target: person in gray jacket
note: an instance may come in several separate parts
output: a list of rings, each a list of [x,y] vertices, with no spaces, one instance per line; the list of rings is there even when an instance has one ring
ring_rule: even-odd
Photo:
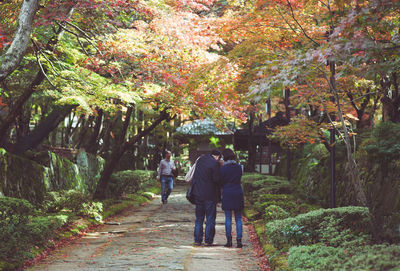
[[[169,196],[173,189],[174,185],[174,179],[173,170],[176,170],[175,163],[171,159],[171,152],[167,150],[164,153],[163,158],[159,164],[157,180],[161,182],[161,193],[162,199],[161,199],[163,204],[166,204]]]

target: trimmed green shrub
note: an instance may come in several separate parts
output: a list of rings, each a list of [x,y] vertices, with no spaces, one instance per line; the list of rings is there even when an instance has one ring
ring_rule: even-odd
[[[250,193],[257,189],[256,185],[254,184],[257,180],[261,180],[265,178],[265,176],[257,173],[244,173],[242,177],[242,183],[243,189],[245,193]]]
[[[124,193],[135,193],[140,189],[148,185],[156,179],[156,174],[154,171],[142,170],[125,170],[112,174],[109,185],[107,191],[108,197],[112,197],[116,198],[119,197]]]
[[[45,217],[37,216],[33,216],[35,212],[32,205],[28,201],[21,199],[5,197],[0,197],[0,238],[1,242],[0,251],[0,261],[5,261],[8,265],[3,268],[10,269],[14,266],[18,266],[24,259],[32,257],[33,255],[30,251],[34,245],[44,244],[48,238],[52,237],[55,229],[56,229],[67,223],[68,217],[63,215]]]
[[[33,214],[34,209],[33,205],[26,200],[22,199],[7,197],[0,197],[0,223],[10,223],[19,224],[26,223],[29,215]]]
[[[90,218],[93,218],[98,221],[102,221],[103,204],[100,202],[86,202],[88,203],[83,203],[81,208],[79,212],[80,215],[86,216]]]
[[[392,245],[383,245],[365,246],[353,247],[350,249],[342,247],[332,247],[319,244],[308,246],[298,246],[290,248],[288,261],[291,268],[296,271],[299,270],[328,270],[326,271],[358,270],[363,271],[378,270],[382,271],[387,270],[400,270],[400,246]]]
[[[80,211],[84,203],[86,203],[91,199],[87,195],[77,190],[66,190],[62,191],[55,191],[49,192],[45,195],[45,199],[43,204],[43,208],[45,212],[51,213],[55,213],[60,211],[64,209],[70,210],[76,213]]]
[[[276,205],[280,207],[293,215],[296,215],[295,209],[297,204],[293,195],[281,194],[263,194],[258,197],[257,201],[254,206],[255,206],[256,210],[261,213],[264,213],[265,208],[271,205]]]
[[[88,202],[90,199],[88,196],[80,191],[76,190],[67,190],[69,191],[64,191],[63,196],[65,199],[64,207],[67,209],[71,210],[74,212],[79,212],[79,211],[82,207],[84,203]]]
[[[276,176],[265,175],[256,173],[247,173],[242,176],[242,184],[245,194],[251,194],[256,191],[260,191],[260,189],[264,189],[263,194],[269,193],[274,194],[279,194],[290,193],[292,192],[292,188],[289,182],[284,178]]]
[[[69,217],[67,215],[59,215],[39,217],[32,217],[29,223],[27,228],[27,232],[30,236],[31,245],[44,245],[48,239],[53,237],[56,229],[60,228],[68,222]]]
[[[370,243],[369,237],[370,231],[369,226],[369,217],[367,208],[349,206],[351,207],[343,207],[332,209],[321,209],[281,220],[276,220],[266,224],[266,234],[273,245],[278,248],[296,245],[304,245],[322,242],[326,242],[330,245],[335,246],[342,244],[355,245],[353,244]]]
[[[265,218],[266,222],[267,222],[279,219],[284,219],[288,217],[289,217],[289,213],[287,212],[279,206],[275,205],[271,205],[266,208],[265,209]]]
[[[28,226],[29,218],[34,212],[33,206],[28,201],[21,199],[6,197],[0,197],[0,238],[1,242],[0,249],[0,261],[3,260],[11,264],[15,264],[22,258],[24,258],[30,255],[28,251],[31,243],[29,239],[29,235]]]
[[[288,260],[290,268],[291,267],[295,270],[334,270],[333,267],[343,262],[344,258],[346,257],[344,248],[336,248],[318,244],[314,245],[306,246],[294,246],[289,249],[289,255]]]
[[[335,270],[366,270],[381,270],[379,271],[388,270],[400,270],[400,245],[375,245],[373,246],[359,247],[360,251],[355,250],[352,255],[348,258],[346,262],[342,264],[342,269],[338,266]]]
[[[296,199],[295,196],[288,194],[264,194],[259,196],[257,201],[253,205],[257,212],[261,215],[265,215],[265,209],[272,205],[278,206],[288,213],[290,217],[291,216],[295,216],[299,214],[309,212],[309,211],[318,209],[319,207],[302,202],[300,199]]]

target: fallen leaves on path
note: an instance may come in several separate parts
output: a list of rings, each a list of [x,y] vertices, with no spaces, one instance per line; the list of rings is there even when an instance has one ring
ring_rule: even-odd
[[[101,224],[91,224],[85,229],[81,230],[78,234],[70,236],[70,237],[59,239],[61,240],[48,240],[48,247],[40,254],[31,260],[26,261],[21,270],[23,270],[30,266],[35,265],[39,263],[48,257],[51,253],[53,251],[60,248],[73,244],[75,240],[76,240],[97,228],[101,226]],[[59,232],[68,231],[70,230],[73,224],[69,224],[59,230]],[[63,255],[64,259],[68,257],[68,255]]]
[[[262,271],[271,271],[271,269],[269,265],[268,260],[266,256],[262,246],[257,235],[253,225],[252,226],[244,216],[242,220],[246,223],[248,230],[248,236],[249,240],[251,243],[253,248],[253,252],[257,258],[259,262],[258,264]]]

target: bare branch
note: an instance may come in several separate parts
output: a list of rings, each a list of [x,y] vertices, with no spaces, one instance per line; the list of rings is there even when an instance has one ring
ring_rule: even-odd
[[[52,83],[52,82],[48,76],[47,77],[46,71],[43,66],[39,56],[40,52],[40,49],[34,41],[33,45],[34,43],[34,48],[35,54],[37,61],[38,64],[41,70],[41,71],[49,83],[56,89],[58,88]]]
[[[328,112],[328,109],[326,104],[325,103],[324,99],[320,96],[316,90],[312,85],[306,78],[305,81],[307,84],[313,91],[316,95],[320,101],[325,111],[329,121],[334,129],[337,130],[341,138],[344,139],[344,137],[341,132],[337,129],[336,129],[335,125]]]
[[[67,23],[69,25],[73,26],[74,28],[78,30],[79,33],[83,34],[83,39],[84,37],[86,41],[92,45],[101,56],[103,56],[102,52],[98,49],[96,45],[94,45],[92,41],[90,36],[85,33],[87,32],[85,32],[78,27],[68,22],[64,22]],[[80,38],[82,38],[78,33],[74,33],[76,32],[70,30],[65,26],[58,22],[56,23],[61,27],[67,32],[75,36],[76,36],[78,42],[81,47],[84,51],[86,55],[90,55],[84,47],[80,40]]]
[[[319,2],[324,6],[328,8],[329,8],[329,0],[328,3],[326,3],[320,0],[317,1]]]
[[[48,62],[51,66],[53,70],[56,74],[56,75],[60,75],[59,74],[55,68],[52,61],[45,55],[47,54],[44,54],[42,50],[38,50],[38,51]],[[35,41],[33,40],[32,39],[32,43],[36,45],[34,46],[37,48],[39,48]]]
[[[66,21],[65,22],[66,24],[71,26],[77,30],[85,37],[88,39],[89,39],[93,38],[91,37],[86,33],[88,32],[86,32],[74,24],[70,22]]]
[[[275,8],[273,9],[278,12],[281,17],[289,27],[294,33],[297,33],[296,29],[293,28],[293,27],[289,22],[283,15],[282,12]]]
[[[375,94],[379,93],[379,91],[375,91],[373,92],[369,92],[362,95],[360,97],[354,98],[351,100],[343,104],[345,105],[350,103],[354,103],[352,102],[362,99],[367,96],[372,95],[370,94]]]
[[[293,8],[289,0],[287,0],[287,2],[291,11],[292,17],[293,19],[299,27],[305,36],[316,45],[319,46],[320,44],[310,37],[302,26],[298,21],[295,16]]]

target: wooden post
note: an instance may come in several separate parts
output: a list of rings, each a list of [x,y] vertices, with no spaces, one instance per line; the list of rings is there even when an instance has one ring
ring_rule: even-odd
[[[269,163],[269,175],[273,175],[272,170],[272,143],[270,139],[268,139],[268,143],[269,143],[268,147]],[[267,112],[269,120],[268,131],[271,131],[271,126],[270,128],[271,122],[271,100],[272,99],[268,98],[267,103]]]
[[[335,208],[336,206],[336,200],[335,195],[336,191],[335,176],[335,129],[333,128],[329,130],[330,132],[330,151],[331,169],[330,167],[331,173],[331,208]]]
[[[285,101],[286,117],[289,124],[290,121],[290,99],[289,101],[290,94],[290,90],[287,86],[285,89]],[[291,152],[290,148],[288,148],[287,153],[287,178],[290,183],[291,180]]]

